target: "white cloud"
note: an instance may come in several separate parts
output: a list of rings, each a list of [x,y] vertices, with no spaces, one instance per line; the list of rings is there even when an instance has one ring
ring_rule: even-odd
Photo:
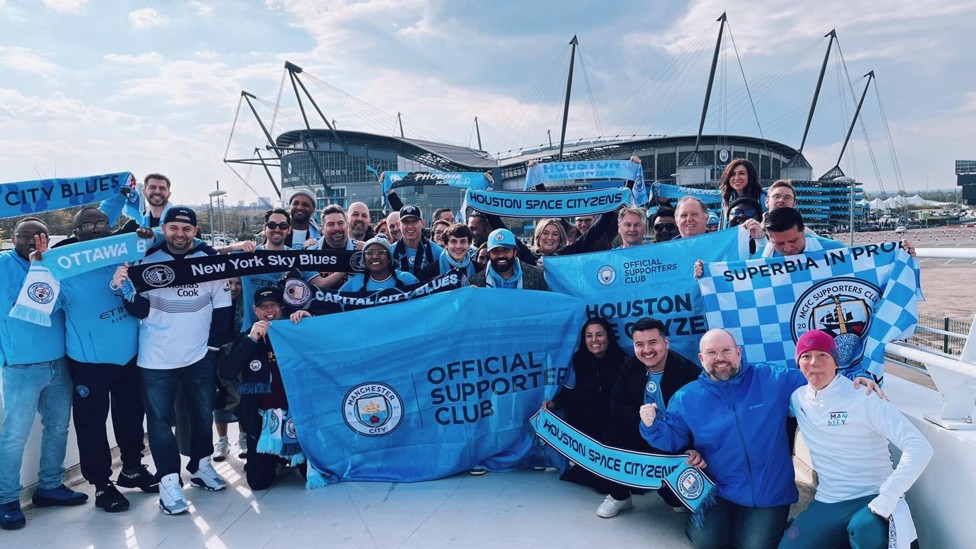
[[[148,7],[129,12],[128,17],[130,23],[137,29],[146,29],[166,25],[167,19],[153,9]]]
[[[89,0],[43,0],[44,5],[50,10],[61,13],[75,13],[80,11]]]
[[[163,62],[166,59],[159,52],[153,51],[134,55],[130,54],[107,54],[102,57],[106,60],[113,63],[126,64],[154,64]]]
[[[61,67],[28,48],[20,47],[4,47],[0,46],[0,65],[17,71],[37,74],[43,76],[52,76],[60,71]]]
[[[198,1],[194,0],[187,3],[193,8],[203,15],[208,15],[214,12],[214,6]]]

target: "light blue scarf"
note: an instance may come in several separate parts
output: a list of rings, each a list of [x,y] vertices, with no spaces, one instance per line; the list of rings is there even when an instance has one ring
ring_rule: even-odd
[[[446,250],[441,255],[439,259],[439,271],[441,275],[447,274],[451,269],[459,269],[464,271],[465,275],[470,279],[475,273],[475,268],[470,255],[466,253],[463,261],[459,262],[450,257],[450,255]]]

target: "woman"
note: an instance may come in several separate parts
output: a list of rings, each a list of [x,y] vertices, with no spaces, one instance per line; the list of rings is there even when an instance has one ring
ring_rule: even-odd
[[[583,433],[599,441],[610,420],[611,392],[618,376],[619,370],[628,357],[619,345],[609,322],[603,318],[593,318],[586,321],[582,327],[579,347],[573,356],[573,366],[563,385],[553,401],[543,404],[550,409],[564,409],[566,421]],[[560,479],[593,487],[601,485],[597,477],[579,467],[573,467],[565,472]]]
[[[452,223],[441,219],[435,221],[431,226],[431,232],[430,239],[434,242],[443,247],[445,247],[447,243],[444,233],[448,227],[450,227]]]
[[[735,158],[728,164],[721,177],[719,189],[723,198],[723,210],[728,220],[728,212],[732,203],[737,199],[743,197],[750,197],[757,200],[760,204],[763,203],[763,190],[760,183],[757,169],[750,161],[740,158]]]
[[[375,225],[374,230],[376,235],[383,234],[389,241],[389,235],[386,218],[382,219]]]
[[[348,281],[340,287],[339,291],[349,292],[370,291],[392,288],[404,289],[407,285],[416,284],[420,281],[411,273],[395,270],[391,261],[392,249],[386,238],[381,235],[377,235],[366,243],[363,248],[364,259],[367,272],[363,274],[356,274],[350,277]]]
[[[556,255],[567,243],[567,238],[565,230],[560,220],[553,218],[546,218],[539,221],[536,226],[534,233],[533,242],[531,249],[533,253],[539,256],[545,256]]]

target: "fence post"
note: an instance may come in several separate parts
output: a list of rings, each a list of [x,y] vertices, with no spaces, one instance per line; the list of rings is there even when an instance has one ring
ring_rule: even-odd
[[[946,354],[950,354],[949,335],[946,334],[943,336],[944,340],[944,348],[943,352]],[[944,330],[948,333],[950,326],[950,317],[944,317]]]

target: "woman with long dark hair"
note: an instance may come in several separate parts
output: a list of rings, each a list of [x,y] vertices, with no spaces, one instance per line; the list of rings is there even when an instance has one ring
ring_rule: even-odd
[[[566,421],[582,432],[598,440],[610,421],[610,410],[611,392],[617,379],[619,371],[627,356],[617,342],[612,326],[606,319],[597,317],[587,320],[582,327],[579,348],[574,354],[572,369],[563,385],[552,401],[545,404],[549,409],[564,409]],[[593,487],[599,486],[599,478],[579,467],[573,467],[565,472],[561,479]]]
[[[744,197],[750,197],[762,204],[763,191],[756,166],[748,160],[741,158],[735,158],[728,164],[721,177],[719,188],[723,199],[723,210],[728,220],[728,211],[735,200]]]

